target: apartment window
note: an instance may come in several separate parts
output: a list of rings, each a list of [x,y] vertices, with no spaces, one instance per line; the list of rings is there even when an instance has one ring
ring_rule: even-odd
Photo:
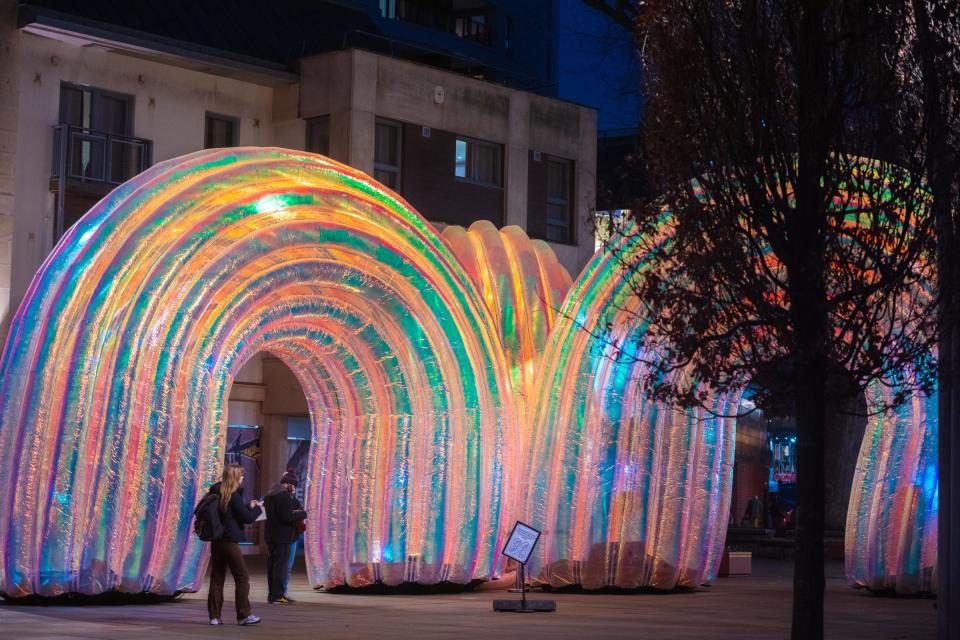
[[[457,137],[455,144],[455,151],[454,174],[458,178],[490,186],[498,187],[502,186],[502,145],[461,137]]]
[[[205,119],[205,137],[204,148],[213,148],[232,147],[237,146],[238,142],[239,119],[234,117],[208,112],[207,111]]]
[[[575,239],[573,235],[571,174],[572,162],[568,160],[550,157],[546,159],[547,173],[546,239],[550,241],[569,244]]]
[[[306,133],[305,150],[311,152],[329,156],[329,129],[330,117],[327,115],[318,117],[310,118],[306,120]]]
[[[64,84],[60,89],[59,124],[66,125],[58,135],[68,135],[67,150],[68,176],[84,180],[122,182],[143,169],[133,170],[132,166],[139,156],[122,141],[113,136],[128,136],[132,133],[133,96],[115,93],[93,87]]]
[[[60,93],[59,124],[67,124],[107,133],[122,135],[130,135],[132,131],[133,96],[111,92],[99,88],[62,84]]]
[[[455,12],[454,19],[454,33],[461,38],[474,41],[483,44],[490,45],[492,32],[490,28],[491,19],[485,6],[482,6]]]
[[[401,148],[402,140],[400,123],[377,119],[375,133],[374,168],[374,178],[391,189],[398,191],[400,187],[401,167]]]

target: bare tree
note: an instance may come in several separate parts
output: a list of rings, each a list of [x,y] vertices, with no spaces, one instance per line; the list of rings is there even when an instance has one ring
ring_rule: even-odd
[[[690,405],[707,403],[705,394],[755,383],[761,390],[756,402],[766,408],[789,399],[798,431],[798,517],[793,616],[793,638],[823,637],[824,442],[829,413],[859,397],[868,383],[878,381],[895,389],[894,404],[920,389],[931,390],[937,373],[931,351],[937,330],[932,298],[923,291],[934,279],[932,218],[926,214],[930,196],[917,179],[918,140],[895,126],[903,113],[903,54],[909,33],[901,28],[902,13],[884,11],[865,0],[647,0],[634,15],[618,3],[599,2],[634,25],[644,54],[647,107],[643,126],[648,176],[658,181],[661,198],[638,210],[632,223],[617,228],[609,243],[640,305],[635,320],[646,324],[642,345],[620,345],[620,358],[658,353],[658,374],[642,382],[653,395]],[[654,242],[668,210],[673,238]],[[661,375],[682,369],[690,375]]]

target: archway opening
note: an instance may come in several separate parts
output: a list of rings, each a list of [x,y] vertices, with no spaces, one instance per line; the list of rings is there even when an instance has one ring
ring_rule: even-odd
[[[311,458],[314,431],[309,407],[303,386],[291,367],[283,358],[268,351],[259,351],[244,362],[234,377],[228,394],[224,454],[224,463],[237,463],[244,467],[246,480],[242,489],[244,501],[262,498],[288,469],[300,479],[295,493],[303,503],[308,481],[308,463]],[[246,554],[266,554],[265,524],[258,522],[246,527],[243,549]],[[297,553],[302,557],[302,544]]]

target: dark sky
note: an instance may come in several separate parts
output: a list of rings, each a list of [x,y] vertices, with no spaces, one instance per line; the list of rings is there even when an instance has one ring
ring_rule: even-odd
[[[598,130],[603,130],[635,127],[639,117],[640,103],[638,57],[630,34],[605,16],[584,6],[579,0],[558,0],[559,34],[559,97],[599,109]]]

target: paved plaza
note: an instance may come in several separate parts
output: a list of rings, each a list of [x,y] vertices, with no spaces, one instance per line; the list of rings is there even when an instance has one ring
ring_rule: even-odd
[[[230,623],[221,627],[208,626],[204,593],[189,594],[176,601],[158,605],[47,607],[0,605],[0,637],[20,640],[46,638],[132,639],[147,638],[405,638],[619,638],[700,639],[788,638],[790,614],[790,562],[755,558],[752,576],[720,579],[714,586],[693,592],[670,594],[615,594],[551,593],[559,607],[556,614],[510,614],[491,611],[493,598],[515,597],[502,590],[487,588],[465,593],[421,595],[371,595],[316,592],[310,589],[300,566],[290,593],[301,602],[291,606],[266,605],[263,569],[253,565],[253,611],[264,619],[257,627],[239,628]],[[936,612],[933,599],[879,597],[846,588],[840,563],[831,563],[827,569],[826,637],[840,639],[924,639],[934,637]],[[228,579],[225,619],[232,623],[232,582]]]

